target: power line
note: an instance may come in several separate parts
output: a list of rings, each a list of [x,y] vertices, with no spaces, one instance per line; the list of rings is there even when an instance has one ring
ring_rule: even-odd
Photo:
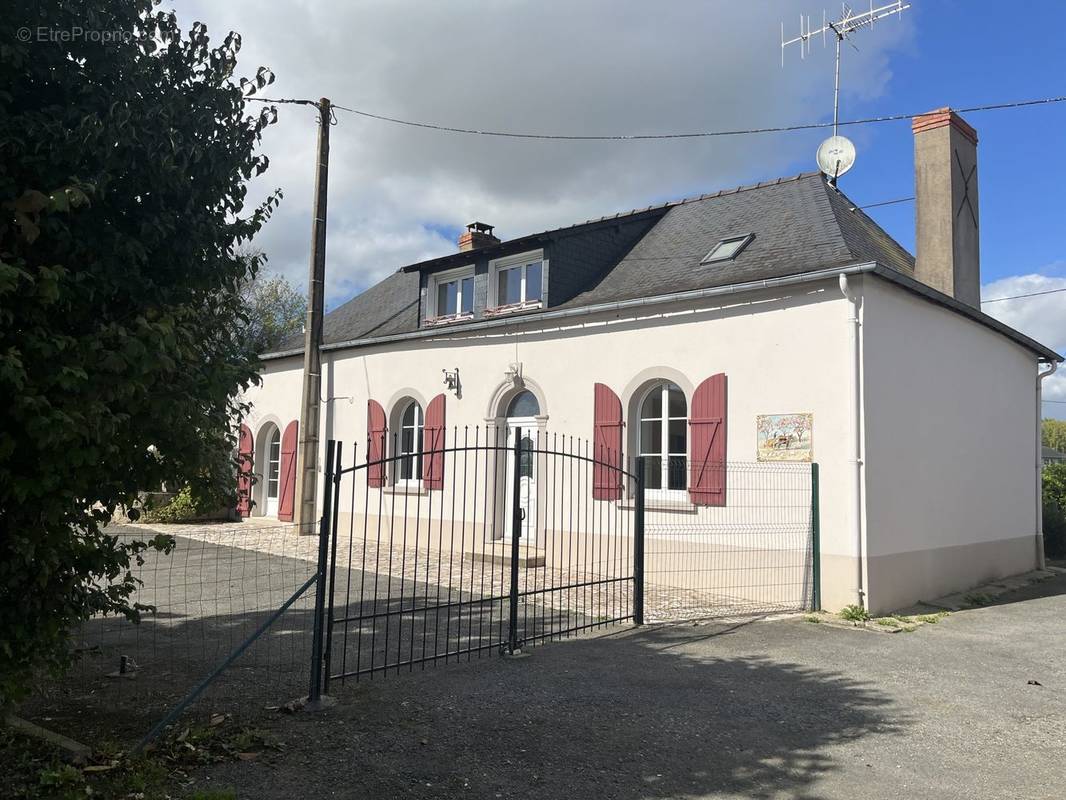
[[[834,122],[811,123],[783,126],[680,133],[592,135],[580,134],[550,134],[489,130],[448,126],[434,123],[409,120],[387,116],[349,107],[333,104],[333,109],[368,118],[400,125],[450,133],[522,139],[580,141],[629,141],[703,138],[775,133],[831,128]],[[1053,97],[991,104],[954,109],[957,113],[968,113],[1017,108],[1066,102],[1066,96]],[[838,126],[847,126],[907,120],[921,114],[894,114],[853,120],[839,121]],[[286,104],[317,105],[316,101],[290,98],[278,99],[251,97],[246,99],[260,102]]]
[[[996,298],[988,300],[981,300],[982,304],[1033,297],[1063,292],[1066,292],[1066,287],[1062,287],[1053,289],[1005,297]]]
[[[1042,402],[1047,403],[1062,404],[1066,404],[1066,400],[1042,400]]]
[[[865,209],[896,204],[913,201],[916,198],[912,196],[910,197],[901,198],[862,205],[853,206],[849,209],[852,211]]]

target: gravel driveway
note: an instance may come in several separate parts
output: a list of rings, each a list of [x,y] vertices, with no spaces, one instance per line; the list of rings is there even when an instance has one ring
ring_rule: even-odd
[[[334,688],[339,704],[328,711],[278,718],[270,724],[285,746],[276,760],[219,765],[199,775],[199,787],[235,786],[241,798],[417,797],[422,798],[740,798],[1059,798],[1066,747],[1066,577],[1060,577],[1005,597],[998,605],[962,612],[908,634],[883,634],[807,623],[800,618],[732,624],[651,627],[542,647],[526,658],[486,660]]]

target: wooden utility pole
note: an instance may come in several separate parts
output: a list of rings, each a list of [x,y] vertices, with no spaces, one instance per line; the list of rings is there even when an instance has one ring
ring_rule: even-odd
[[[296,522],[301,533],[314,533],[316,517],[317,475],[321,396],[321,353],[323,320],[329,142],[332,113],[330,100],[322,97],[319,102],[319,131],[311,253],[309,273],[309,300],[306,315],[304,349],[304,371],[300,420],[296,491]]]

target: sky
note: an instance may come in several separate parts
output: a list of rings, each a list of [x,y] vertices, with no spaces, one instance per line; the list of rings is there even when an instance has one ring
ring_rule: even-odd
[[[505,0],[414,2],[383,0],[358,2],[170,0],[184,29],[201,20],[219,40],[231,29],[243,35],[239,72],[250,77],[260,64],[272,68],[277,80],[262,95],[319,99],[379,114],[460,127],[543,133],[594,134],[663,133],[779,126],[832,120],[833,48],[816,42],[805,60],[794,46],[781,67],[781,24],[788,38],[799,33],[799,15],[810,15],[813,27],[840,8],[807,0],[738,3],[727,0]],[[504,139],[419,130],[339,112],[331,134],[327,244],[327,308],[334,307],[401,266],[452,252],[461,227],[472,220],[489,222],[503,239],[647,205],[815,169],[814,154],[826,131],[641,142],[569,142]],[[983,0],[911,0],[911,9],[856,35],[841,57],[841,120],[1066,95],[1065,4],[1058,0],[1028,0],[1024,31],[1006,13],[1008,6]],[[1066,220],[1064,214],[1066,103],[965,115],[978,132],[983,297],[991,299],[1066,286]],[[280,186],[285,199],[258,239],[272,270],[306,287],[316,130],[313,108],[283,105],[262,146],[272,166],[252,187],[253,200]],[[846,127],[859,156],[839,187],[860,205],[913,196],[913,142],[908,121]],[[984,305],[984,310],[1057,350],[1066,353],[1066,292]],[[867,210],[887,231],[913,252],[913,202]],[[1066,418],[1066,369],[1045,381],[1045,415]]]

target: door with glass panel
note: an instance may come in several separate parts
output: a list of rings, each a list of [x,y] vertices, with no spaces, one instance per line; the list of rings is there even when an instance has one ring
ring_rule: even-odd
[[[278,513],[279,497],[281,432],[276,427],[272,433],[268,445],[266,471],[266,492],[265,515],[276,517]]]

